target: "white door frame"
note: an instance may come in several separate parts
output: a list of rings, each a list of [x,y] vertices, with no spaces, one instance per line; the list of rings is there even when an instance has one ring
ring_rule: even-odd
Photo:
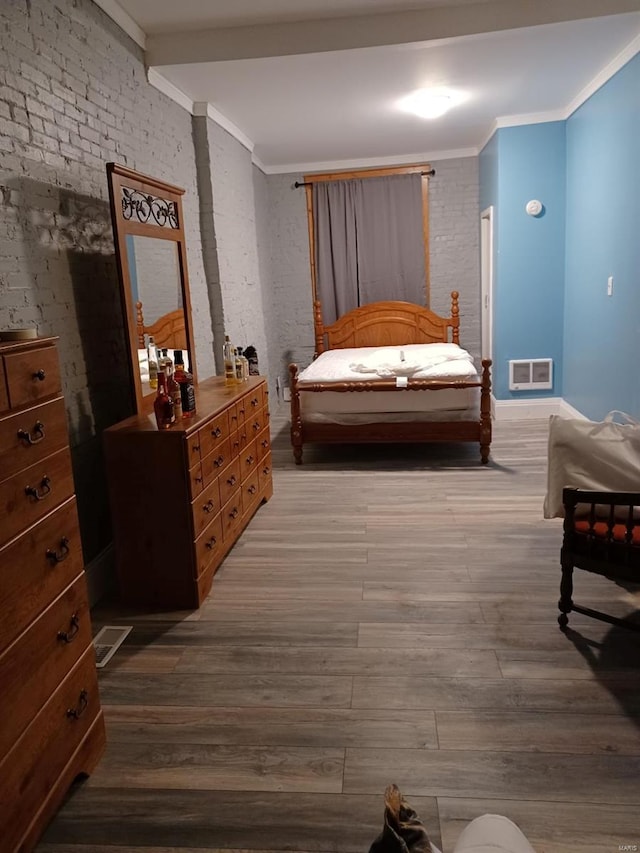
[[[481,284],[481,350],[482,358],[493,358],[493,287],[494,265],[494,234],[493,221],[494,207],[490,206],[481,212],[481,238],[480,242]]]

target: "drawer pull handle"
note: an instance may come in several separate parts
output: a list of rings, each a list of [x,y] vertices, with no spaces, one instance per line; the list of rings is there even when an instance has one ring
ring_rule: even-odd
[[[256,421],[255,423],[254,421],[253,427],[254,431],[259,431],[261,427],[261,426],[260,422]]]
[[[233,446],[234,448],[238,448],[240,444],[240,443],[237,439],[235,442],[234,440]]]
[[[66,537],[62,537],[60,541],[59,550],[47,549],[46,556],[53,565],[56,565],[66,559],[70,552],[69,545],[69,539]]]
[[[44,381],[46,377],[46,372],[42,369],[40,369],[34,373],[32,377],[33,379],[37,379],[39,381]]]
[[[43,500],[51,491],[50,478],[45,475],[42,479],[39,487],[33,487],[29,486],[25,487],[25,494],[32,497],[37,501]]]
[[[233,519],[237,518],[239,514],[239,511],[237,507],[234,507],[229,513],[229,517]]]
[[[200,451],[200,445],[193,445],[192,450],[194,452],[199,453]]]
[[[257,489],[257,488],[253,483],[252,485],[248,487],[247,491],[252,495],[256,493]]]
[[[270,472],[270,468],[267,466],[265,466],[262,470],[262,471],[264,475],[268,475]]]
[[[264,448],[268,447],[269,443],[270,442],[266,439],[263,439],[261,443],[261,446]]]
[[[235,474],[232,474],[227,480],[227,484],[231,486],[235,485],[236,481],[237,482]]]
[[[215,546],[217,542],[217,538],[213,535],[206,543],[206,548],[210,550],[212,550],[214,546]]]
[[[220,436],[222,433],[221,429],[217,426],[215,429],[211,431],[211,435],[216,438]]]
[[[254,460],[253,456],[251,455],[246,458],[246,463],[249,465],[253,464]]]
[[[34,427],[33,434],[20,428],[17,432],[18,438],[27,445],[33,445],[38,443],[45,438],[44,425],[41,421],[36,421]]]
[[[207,513],[213,512],[214,508],[214,502],[210,499],[203,507],[203,511]]]
[[[67,644],[71,643],[75,639],[79,632],[79,618],[77,614],[73,614],[70,621],[70,629],[68,632],[62,631],[58,631],[57,638]]]
[[[86,689],[82,689],[80,693],[78,703],[76,707],[67,709],[66,714],[67,718],[76,720],[79,719],[86,710],[88,706],[88,692]]]
[[[256,407],[258,403],[258,399],[257,398],[253,398],[251,401],[251,403],[252,407]]]
[[[239,410],[239,415],[243,415],[245,414],[245,410],[246,409],[242,408],[240,409]]]
[[[231,416],[231,420],[233,421],[237,421],[237,415],[235,414]]]
[[[203,478],[201,477],[196,477],[195,480],[196,483],[201,483],[203,482]]]
[[[221,454],[215,461],[214,459],[214,467],[218,468],[219,467],[224,463],[224,458]]]

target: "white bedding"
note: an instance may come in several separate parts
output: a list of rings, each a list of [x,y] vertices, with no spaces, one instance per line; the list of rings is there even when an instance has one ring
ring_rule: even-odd
[[[307,382],[358,381],[381,377],[404,376],[417,379],[440,379],[477,380],[478,376],[471,355],[456,344],[442,343],[427,344],[411,344],[400,347],[371,347],[336,349],[323,353],[299,374],[298,380],[301,387]]]

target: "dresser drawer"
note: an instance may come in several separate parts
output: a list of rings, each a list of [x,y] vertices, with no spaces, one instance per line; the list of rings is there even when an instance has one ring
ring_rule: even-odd
[[[85,580],[82,574],[0,656],[0,680],[3,706],[13,710],[8,714],[3,714],[3,721],[0,727],[0,757],[4,755],[29,724],[37,711],[48,699],[91,642],[92,635]]]
[[[186,438],[187,452],[187,464],[189,468],[194,466],[201,461],[201,456],[200,433],[194,433]]]
[[[251,475],[256,468],[258,459],[257,458],[256,442],[253,440],[242,449],[240,453],[240,461],[241,467],[240,471],[241,475],[241,480],[244,481],[247,477]]]
[[[218,480],[221,504],[225,504],[240,484],[240,460],[237,456],[228,467],[222,471]]]
[[[271,445],[269,428],[267,426],[258,436],[256,446],[258,457],[261,460],[271,449]]]
[[[238,425],[239,426],[244,423],[246,416],[248,416],[248,395],[239,400],[236,405],[236,409]]]
[[[0,465],[0,476],[1,480],[38,461],[67,445],[68,437],[64,398],[57,399],[0,419],[0,454],[2,458]]]
[[[258,470],[254,469],[251,475],[242,482],[242,502],[243,514],[245,514],[251,510],[255,505],[260,491]]]
[[[59,393],[61,389],[61,383],[59,362],[57,350],[54,346],[35,348],[31,350],[5,355],[4,360],[9,400],[11,408],[17,408]]]
[[[204,531],[216,514],[220,512],[221,504],[217,479],[203,490],[203,491],[192,503],[192,510],[194,529],[194,538],[196,538]]]
[[[218,475],[231,461],[230,444],[230,440],[228,439],[218,446],[202,460],[202,470],[204,483],[205,487],[215,479]]]
[[[228,409],[228,416],[229,430],[232,434],[237,428],[239,424],[238,409],[238,404],[232,404]]]
[[[0,542],[5,542],[37,521],[73,494],[74,488],[70,454],[68,448],[64,448],[39,462],[25,469],[0,483]]]
[[[247,428],[247,432],[250,440],[257,437],[264,428],[266,424],[264,413],[264,409],[261,408],[255,412],[252,412],[245,422]]]
[[[261,491],[272,479],[272,460],[271,453],[269,453],[259,462],[258,466],[259,482]]]
[[[83,569],[83,557],[78,524],[75,499],[73,497],[18,538],[13,540],[0,550],[0,653],[15,639],[22,630],[64,590]]]
[[[242,492],[239,488],[228,501],[224,505],[222,509],[221,516],[223,532],[223,540],[226,542],[235,540],[238,528],[241,524],[242,520]]]
[[[198,538],[195,544],[196,550],[197,572],[198,577],[205,570],[215,556],[222,550],[223,536],[221,514],[218,514]]]
[[[246,418],[251,419],[258,413],[260,412],[263,406],[263,390],[262,386],[260,386],[253,390],[246,398]]]
[[[200,438],[200,448],[201,458],[203,458],[216,449],[229,438],[230,433],[227,413],[226,409],[223,413],[217,416],[199,430],[198,434]]]
[[[90,646],[71,672],[28,727],[11,751],[0,763],[0,826],[2,830],[2,850],[13,851],[49,793],[54,788],[70,759],[89,731],[100,711],[94,651]]]

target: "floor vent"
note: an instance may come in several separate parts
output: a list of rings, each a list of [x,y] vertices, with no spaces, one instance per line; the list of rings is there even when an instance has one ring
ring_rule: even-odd
[[[96,657],[96,664],[97,668],[101,668],[105,666],[115,653],[132,629],[133,626],[104,626],[98,633],[93,641]]]
[[[553,385],[553,359],[535,359],[533,360],[509,360],[509,390],[536,390],[551,389]]]

